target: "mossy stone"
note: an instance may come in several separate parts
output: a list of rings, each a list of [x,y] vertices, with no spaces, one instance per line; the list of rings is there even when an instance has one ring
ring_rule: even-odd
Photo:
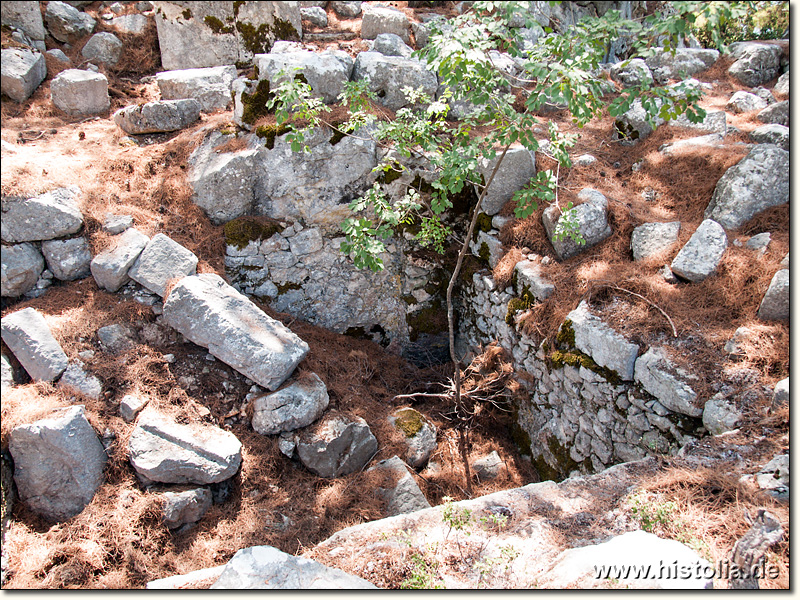
[[[410,329],[410,339],[412,342],[417,340],[420,333],[437,334],[447,330],[448,329],[446,312],[440,301],[413,313],[407,314],[406,321]]]
[[[407,438],[412,438],[417,435],[424,425],[424,417],[418,411],[409,408],[399,410],[395,414],[395,426],[403,432]]]
[[[264,139],[264,145],[269,149],[274,149],[275,139],[279,136],[290,131],[290,127],[284,124],[284,125],[269,124],[256,127],[255,134],[260,138]]]
[[[274,95],[270,90],[269,80],[265,79],[259,81],[254,92],[250,94],[242,91],[241,98],[243,106],[242,117],[242,122],[252,125],[260,118],[270,113],[267,107]]]
[[[252,241],[258,241],[268,239],[276,233],[283,231],[283,229],[277,221],[264,217],[240,217],[226,223],[223,228],[226,244],[234,247],[240,250],[244,248]]]
[[[225,23],[218,18],[211,15],[207,15],[203,20],[205,24],[209,27],[213,33],[218,34],[230,34],[234,33],[233,27],[229,25],[225,25]]]

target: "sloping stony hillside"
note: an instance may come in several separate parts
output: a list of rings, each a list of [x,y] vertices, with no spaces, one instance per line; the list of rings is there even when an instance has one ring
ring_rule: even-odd
[[[404,85],[441,95],[436,74],[410,54],[427,42],[428,24],[468,10],[470,2],[62,2],[2,3],[2,386],[3,588],[709,587],[788,587],[789,549],[789,40],[737,43],[726,54],[695,47],[638,59],[614,44],[604,71],[610,101],[627,87],[649,80],[702,89],[706,120],[647,123],[640,106],[577,129],[561,106],[546,105],[537,134],[545,141],[549,122],[577,136],[570,169],[560,172],[558,204],[574,203],[583,245],[554,237],[562,217],[558,205],[542,206],[528,219],[514,219],[512,195],[554,162],[544,143],[539,153],[513,146],[488,192],[457,292],[457,350],[469,362],[465,385],[500,393],[477,407],[468,452],[474,493],[467,493],[451,407],[436,397],[450,376],[444,294],[458,248],[454,244],[441,255],[414,245],[412,228],[398,231],[387,246],[382,273],[361,272],[339,248],[348,203],[375,184],[397,199],[410,187],[429,192],[431,172],[420,158],[381,176],[373,170],[388,152],[366,136],[346,136],[334,128],[346,111],[335,103],[346,81],[366,80],[378,99],[370,109],[382,121],[406,105]],[[267,106],[285,68],[296,68],[331,110],[332,127],[311,132],[308,152],[295,152]],[[640,16],[657,2],[529,4],[540,26],[522,31],[529,44],[610,7]],[[613,555],[619,565],[699,565],[692,577],[594,571]],[[446,218],[462,236],[475,195],[470,189]],[[506,55],[496,55],[497,68],[518,76],[521,66]],[[730,566],[757,566],[756,580],[732,576]],[[461,119],[472,107],[455,103],[451,113]]]

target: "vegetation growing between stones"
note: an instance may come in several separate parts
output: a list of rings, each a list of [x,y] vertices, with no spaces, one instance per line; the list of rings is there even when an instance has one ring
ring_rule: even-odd
[[[265,217],[241,217],[228,222],[223,226],[223,230],[226,244],[234,247],[240,250],[245,248],[252,241],[259,241],[268,239],[276,233],[282,232],[284,228],[278,221]]]

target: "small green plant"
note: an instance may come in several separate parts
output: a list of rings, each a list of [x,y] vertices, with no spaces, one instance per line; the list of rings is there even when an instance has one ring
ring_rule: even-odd
[[[677,506],[673,501],[655,502],[645,494],[637,494],[630,498],[629,505],[631,512],[635,517],[644,531],[651,532],[657,527],[664,527],[670,525],[677,510]]]
[[[500,587],[492,582],[495,579],[507,576],[513,562],[519,555],[519,551],[510,544],[508,544],[500,547],[500,555],[492,557],[487,557],[476,563],[475,567],[479,572],[478,587],[488,586],[489,583],[493,583],[492,587]]]
[[[442,498],[444,505],[442,512],[442,519],[444,523],[448,525],[449,529],[448,533],[453,530],[460,532],[464,531],[468,534],[467,527],[472,523],[472,514],[470,510],[466,508],[457,508],[453,502],[452,497],[446,496]]]
[[[444,589],[444,585],[442,580],[436,577],[436,573],[439,565],[436,560],[427,559],[418,553],[413,553],[409,559],[412,565],[411,574],[399,584],[401,589]]]

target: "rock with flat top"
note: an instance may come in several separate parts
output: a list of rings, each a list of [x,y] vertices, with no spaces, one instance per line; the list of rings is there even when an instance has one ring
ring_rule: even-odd
[[[167,132],[183,129],[196,121],[199,117],[202,106],[197,100],[190,98],[177,100],[165,100],[129,106],[115,112],[113,116],[114,120],[120,128],[128,134],[132,135]]]
[[[319,418],[327,407],[329,402],[327,388],[324,383],[314,372],[300,378],[295,382],[273,393],[256,398],[253,403],[253,412],[252,425],[254,430],[263,435],[273,435],[294,430],[309,425]]]
[[[322,477],[331,478],[342,476],[359,470],[372,458],[378,448],[377,441],[366,422],[359,417],[353,418],[338,413],[330,415],[314,425],[306,429],[300,434],[297,445],[297,450],[300,460],[309,470]]]
[[[726,109],[730,110],[735,113],[743,113],[763,109],[767,107],[767,102],[760,97],[754,94],[740,90],[734,93],[733,95],[726,105]]]
[[[69,186],[50,191],[31,198],[8,196],[2,197],[2,220],[0,220],[0,231],[2,231],[2,241],[8,243],[47,240],[71,235],[79,231],[85,222],[77,203],[81,190],[76,186]]]
[[[705,219],[686,244],[677,254],[670,267],[675,274],[685,279],[696,283],[704,280],[715,272],[727,247],[727,236],[722,226],[712,219]]]
[[[697,379],[694,375],[674,366],[663,348],[653,347],[635,361],[635,379],[647,392],[651,394],[663,405],[671,411],[694,417],[701,417],[703,413],[703,402],[698,398],[697,394],[691,386]]]
[[[379,462],[368,471],[387,472],[392,478],[398,480],[391,488],[379,488],[378,492],[387,503],[387,510],[389,517],[432,507],[417,484],[407,466],[399,457],[395,456]]]
[[[104,64],[112,67],[117,65],[121,57],[123,49],[123,43],[113,34],[106,32],[101,32],[93,35],[82,49],[81,54],[85,59],[99,65]]]
[[[85,237],[80,237],[62,240],[51,240],[42,242],[42,252],[47,262],[48,267],[56,279],[67,281],[71,281],[87,277],[90,273],[91,254],[88,243]]]
[[[96,255],[90,264],[91,273],[99,286],[112,293],[118,291],[129,279],[128,272],[150,240],[146,235],[134,228],[130,228],[112,239],[113,246]]]
[[[18,297],[32,289],[36,284],[44,268],[44,260],[40,252],[32,243],[23,243],[0,247],[0,288],[2,297]]]
[[[754,87],[765,84],[778,76],[780,72],[781,57],[783,52],[779,46],[767,43],[753,42],[738,42],[730,45],[731,56],[736,60],[728,69],[729,73],[747,87]]]
[[[608,221],[608,200],[603,194],[596,190],[585,187],[578,195],[578,199],[584,201],[570,210],[562,212],[557,205],[552,204],[545,209],[542,215],[542,220],[549,239],[559,260],[566,260],[599,243],[611,236],[612,230]],[[574,232],[581,237],[583,241],[576,241],[569,232]],[[574,228],[569,227],[570,222],[574,224]]]
[[[757,119],[763,123],[770,124],[776,124],[788,127],[789,125],[789,101],[783,101],[771,105],[758,112]]]
[[[585,300],[566,317],[574,334],[574,343],[576,348],[589,356],[599,365],[615,371],[621,379],[628,381],[632,380],[634,376],[634,367],[639,350],[637,345],[629,342],[605,323],[598,317],[590,312],[588,304]]]
[[[3,94],[17,102],[23,102],[29,98],[47,76],[47,66],[45,58],[41,53],[22,48],[6,48],[1,51],[2,61],[0,69],[0,88]]]
[[[209,112],[220,109],[226,109],[232,101],[231,93],[233,80],[238,76],[234,65],[225,65],[214,67],[168,71],[156,73],[156,80],[163,100],[176,100],[193,98],[199,102],[203,111]]]
[[[168,282],[194,274],[198,261],[196,255],[164,234],[157,234],[150,240],[128,272],[130,278],[163,298],[165,294]]]
[[[53,104],[70,116],[88,116],[102,114],[110,109],[110,100],[108,92],[108,80],[105,75],[87,70],[68,69],[59,73],[51,82],[50,87]]]
[[[766,124],[758,127],[750,132],[750,137],[755,143],[764,144],[773,144],[788,152],[790,143],[789,128],[783,125],[777,124]]]
[[[641,261],[660,253],[672,247],[677,241],[680,228],[680,221],[665,223],[646,223],[635,228],[631,236],[631,248],[633,255],[635,261]]]
[[[434,97],[438,88],[438,82],[436,74],[428,69],[425,63],[415,59],[392,56],[386,56],[378,52],[360,52],[356,58],[353,74],[354,81],[367,80],[369,83],[369,90],[377,94],[379,103],[393,110],[412,105],[402,90],[404,87],[419,88],[430,98]]]
[[[363,12],[361,26],[361,37],[364,39],[376,39],[380,34],[387,33],[398,35],[406,44],[410,43],[410,37],[409,33],[410,25],[408,17],[403,13],[393,8],[368,6]]]
[[[43,316],[34,308],[28,307],[8,314],[1,319],[2,339],[34,381],[54,381],[64,372],[68,365],[68,359],[61,346],[54,337]]]

